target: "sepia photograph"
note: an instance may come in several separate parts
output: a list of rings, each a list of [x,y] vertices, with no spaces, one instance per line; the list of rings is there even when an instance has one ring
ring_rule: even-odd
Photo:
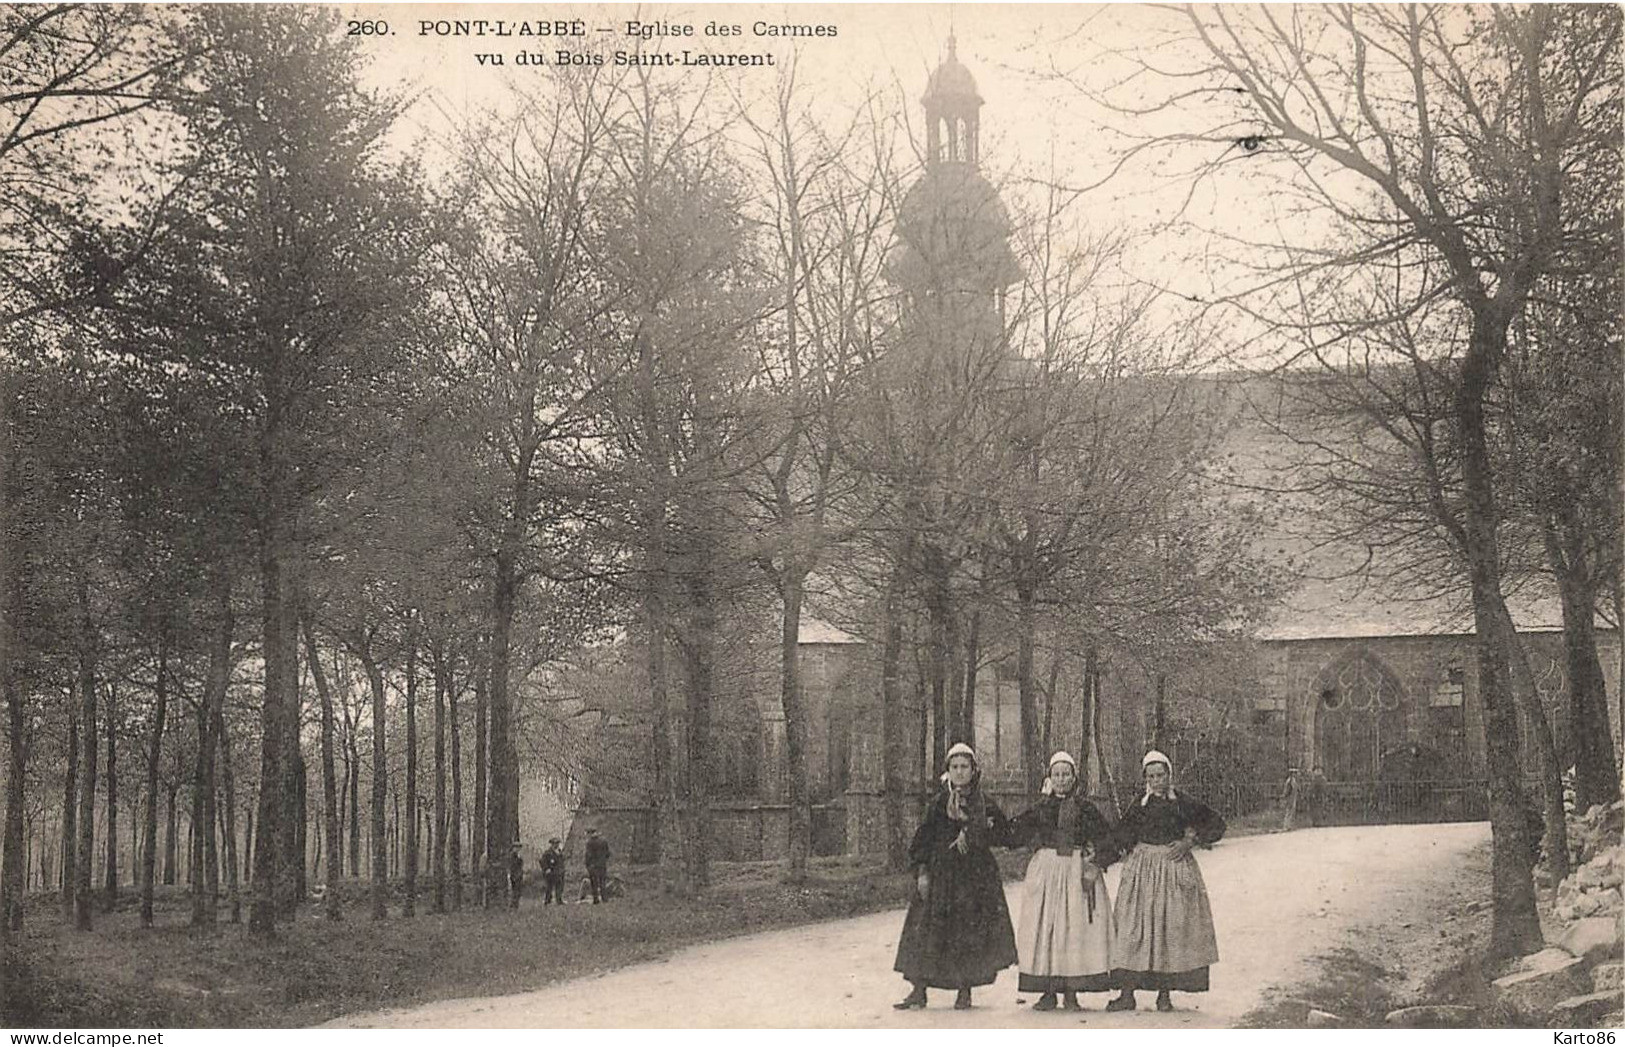
[[[0,884],[0,1021],[9,1045],[164,1045],[299,1027],[345,1043],[388,1030],[872,1030],[917,1041],[953,1030],[1179,1031],[1360,1030],[1530,1030],[1559,1044],[1612,1045],[1623,1016],[1625,411],[1622,10],[1617,4],[420,4],[0,3]]]

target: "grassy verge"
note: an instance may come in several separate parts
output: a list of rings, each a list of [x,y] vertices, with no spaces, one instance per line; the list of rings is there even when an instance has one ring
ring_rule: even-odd
[[[1244,1028],[1305,1028],[1310,1008],[1338,1014],[1348,1025],[1367,1028],[1383,1025],[1385,1014],[1393,1008],[1393,974],[1351,948],[1337,948],[1313,958],[1313,974],[1283,995],[1272,995],[1265,1004],[1243,1017],[1238,1026]]]
[[[900,907],[907,901],[908,879],[863,856],[814,860],[805,883],[787,884],[780,863],[717,864],[712,889],[697,899],[666,893],[650,868],[620,868],[629,895],[601,906],[570,904],[545,908],[534,891],[517,912],[504,906],[433,915],[421,893],[416,918],[404,919],[393,904],[389,921],[370,920],[361,884],[345,884],[345,920],[329,923],[310,904],[269,943],[250,939],[242,926],[225,924],[205,933],[188,928],[189,904],[183,891],[169,887],[158,898],[155,928],[142,930],[132,898],[114,914],[98,914],[95,932],[81,934],[63,924],[49,896],[33,900],[21,946],[8,958],[0,1026],[37,1027],[294,1027],[315,1024],[346,1014],[466,996],[512,993],[653,959],[697,942]],[[1007,877],[1025,868],[1027,854],[1018,852],[999,856]]]

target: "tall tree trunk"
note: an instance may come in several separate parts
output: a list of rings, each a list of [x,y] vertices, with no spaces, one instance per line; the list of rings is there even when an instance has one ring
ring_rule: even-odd
[[[653,719],[652,760],[656,830],[652,839],[654,863],[666,868],[688,845],[682,834],[675,832],[678,808],[676,751],[672,728],[666,656],[671,629],[668,584],[667,548],[671,502],[671,459],[666,446],[656,366],[656,348],[647,322],[639,324],[636,340],[638,359],[638,403],[644,436],[647,441],[645,485],[642,512],[643,593],[647,675]],[[645,161],[649,144],[645,135]],[[648,204],[640,199],[640,208]]]
[[[1166,701],[1167,675],[1159,671],[1155,675],[1151,731],[1151,738],[1149,748],[1161,750],[1163,746],[1170,743],[1166,735]]]
[[[1613,607],[1616,636],[1616,699],[1621,729],[1621,749],[1625,751],[1625,584],[1622,584],[1621,570],[1617,568],[1610,573],[1609,589]]]
[[[116,764],[117,712],[118,690],[116,684],[110,683],[107,689],[106,727],[107,749],[105,812],[104,912],[112,913],[116,908],[119,884],[119,859],[117,805],[118,799]]]
[[[1456,393],[1455,415],[1460,443],[1463,490],[1463,526],[1474,613],[1479,669],[1479,691],[1485,719],[1486,762],[1489,772],[1489,801],[1492,836],[1492,922],[1490,952],[1495,957],[1518,955],[1538,949],[1543,941],[1536,911],[1522,794],[1517,723],[1506,650],[1497,637],[1497,618],[1505,614],[1498,546],[1499,516],[1485,420],[1485,403],[1494,380],[1494,364],[1506,340],[1506,322],[1475,315]]]
[[[657,575],[651,570],[647,579],[645,599],[646,661],[653,718],[650,755],[653,766],[655,819],[656,829],[651,838],[654,862],[662,866],[680,857],[687,846],[682,834],[674,832],[678,823],[677,778],[673,757],[673,744],[667,659],[667,637],[669,632],[663,575]]]
[[[949,703],[947,691],[950,658],[949,621],[952,612],[945,567],[940,564],[940,556],[934,553],[931,558],[930,597],[928,603],[930,643],[928,661],[931,719],[931,774],[940,773],[945,766],[948,743],[948,713]]]
[[[18,682],[17,657],[22,609],[20,572],[13,559],[21,546],[11,528],[9,510],[0,524],[0,692],[7,710],[8,763],[3,861],[0,865],[0,941],[9,942],[20,935],[23,922],[27,869],[24,847],[24,807],[28,750],[23,689]],[[11,472],[0,460],[0,511],[17,501],[11,482]],[[0,456],[4,455],[9,441],[6,419],[0,417]],[[0,989],[9,974],[0,971]]]
[[[1054,723],[1057,704],[1056,689],[1058,683],[1059,655],[1057,651],[1051,658],[1047,687],[1042,691],[1044,704],[1042,723],[1040,751],[1043,755],[1045,762],[1045,776],[1047,777],[1049,755],[1055,752],[1058,747],[1054,741]],[[1087,769],[1083,764],[1075,767],[1080,780]]]
[[[480,663],[475,679],[475,766],[474,777],[475,791],[472,836],[472,851],[477,905],[487,906],[492,902],[492,895],[488,888],[486,852],[487,818],[486,814],[488,773],[487,762],[488,732],[488,704],[490,661],[488,656],[489,646],[487,638],[482,637]]]
[[[1607,688],[1596,641],[1595,622],[1597,593],[1584,552],[1584,539],[1573,520],[1563,520],[1561,533],[1549,520],[1545,532],[1548,558],[1560,590],[1568,685],[1570,735],[1574,753],[1576,809],[1581,814],[1595,804],[1610,804],[1620,798],[1620,770],[1615,761],[1607,704]]]
[[[1036,593],[1030,581],[1018,580],[1016,584],[1017,606],[1017,676],[1023,777],[1029,792],[1036,793],[1042,784],[1046,771],[1037,707],[1034,668],[1036,621]]]
[[[1114,819],[1121,814],[1116,808],[1117,800],[1112,762],[1108,757],[1102,736],[1103,698],[1101,682],[1102,676],[1098,647],[1090,646],[1086,653],[1085,685],[1089,695],[1089,720],[1086,725],[1086,746],[1092,746],[1101,781],[1113,805],[1112,815]]]
[[[216,573],[213,582],[215,628],[210,646],[206,686],[198,709],[197,728],[198,743],[192,792],[191,815],[190,885],[192,893],[191,922],[193,926],[213,926],[217,923],[218,867],[215,839],[216,807],[215,769],[218,725],[222,722],[225,697],[231,675],[231,649],[235,628],[231,602],[232,582],[223,571]]]
[[[446,912],[446,848],[447,811],[446,807],[445,722],[448,682],[443,653],[437,650],[434,667],[434,707],[433,720],[434,742],[434,789],[432,873],[433,877],[433,913]]]
[[[463,812],[458,689],[448,684],[447,697],[449,712],[451,775],[451,807],[447,825],[451,882],[451,909],[460,912],[463,902],[462,852],[461,845]]]
[[[785,717],[789,815],[789,876],[792,881],[804,880],[811,848],[811,817],[807,767],[807,727],[801,687],[799,632],[805,577],[793,555],[787,551],[781,582],[783,593],[783,612],[781,618],[781,705]]]
[[[83,749],[78,818],[78,840],[74,908],[76,929],[88,931],[92,928],[92,882],[95,835],[94,813],[97,782],[98,739],[97,724],[96,638],[90,614],[88,580],[81,578],[79,585],[79,637],[78,666],[81,703],[81,730]]]
[[[154,690],[154,726],[147,768],[144,840],[141,855],[141,897],[140,918],[142,927],[151,928],[154,922],[154,890],[156,870],[159,807],[158,784],[167,709],[168,648],[169,622],[167,614],[160,624],[157,671]]]
[[[340,816],[336,834],[340,842],[340,849],[334,852],[331,868],[330,883],[345,877],[347,868],[353,871],[353,866],[347,866],[343,846],[349,827],[347,820],[349,805],[350,766],[347,754],[340,750],[341,757],[344,761],[344,768],[342,774],[338,774],[338,786],[337,809]]]
[[[288,748],[293,755],[287,790],[290,795],[285,800],[286,813],[291,827],[287,841],[287,867],[292,879],[292,888],[286,900],[287,910],[279,910],[278,919],[293,920],[298,905],[303,904],[308,897],[307,869],[309,813],[308,792],[308,766],[299,743],[295,742]]]
[[[974,749],[977,745],[976,729],[977,707],[977,682],[980,654],[981,612],[979,608],[972,612],[968,633],[966,638],[965,665],[959,732],[961,738]]]
[[[21,487],[12,464],[15,442],[10,412],[14,394],[8,374],[0,375],[0,697],[6,705],[8,720],[8,766],[5,835],[0,847],[4,857],[0,862],[0,946],[9,946],[22,922],[25,882],[18,883],[17,858],[22,840],[26,766],[21,756],[24,724],[22,688],[18,685],[16,661],[20,657],[21,577],[18,561],[22,544],[16,509],[21,499]],[[11,964],[0,961],[0,994],[11,999]],[[28,871],[24,867],[21,879],[26,881]]]
[[[260,564],[263,641],[264,689],[262,712],[261,767],[248,929],[251,935],[267,937],[275,934],[275,921],[291,917],[295,907],[300,856],[293,855],[297,829],[291,817],[297,738],[297,643],[294,587],[283,556],[279,502],[267,515],[272,518],[261,541]]]
[[[388,882],[386,836],[386,807],[388,800],[386,729],[386,694],[381,666],[373,659],[369,639],[360,636],[352,649],[362,663],[369,682],[372,701],[372,768],[370,832],[372,917],[377,921],[388,917]]]
[[[506,868],[506,858],[518,833],[517,810],[518,779],[516,738],[514,734],[510,688],[511,637],[519,584],[518,556],[521,537],[515,520],[496,557],[491,646],[491,670],[489,704],[489,795],[487,799],[486,870],[489,892],[501,894],[500,882]],[[528,505],[528,486],[522,483],[515,487],[515,506]]]
[[[405,872],[403,915],[408,917],[415,916],[419,845],[417,791],[417,743],[416,720],[417,690],[417,658],[419,615],[415,609],[409,611],[405,665],[406,679],[406,700],[405,717],[406,739],[405,767],[406,779]]]
[[[178,814],[177,798],[179,787],[177,783],[171,783],[166,786],[167,817],[166,822],[163,883],[167,886],[176,885],[178,870]]]
[[[303,622],[306,657],[318,695],[321,721],[320,755],[322,771],[325,848],[329,868],[325,880],[327,887],[323,894],[323,913],[327,920],[336,921],[343,918],[338,886],[342,871],[338,792],[335,774],[335,720],[332,696],[315,644],[308,613]]]
[[[687,886],[692,890],[702,890],[710,885],[710,789],[711,715],[715,674],[715,634],[717,626],[715,600],[714,552],[709,534],[701,530],[694,538],[700,547],[690,584],[695,634],[689,638],[689,686],[687,698],[687,799],[689,829],[686,853]]]
[[[224,826],[225,862],[227,873],[227,890],[231,924],[241,924],[240,864],[237,849],[236,816],[237,808],[233,773],[232,746],[225,724],[222,708],[216,708],[217,718],[215,727],[224,795],[223,812]]]
[[[351,713],[347,697],[343,705],[345,723],[347,757],[346,761],[348,808],[348,875],[359,879],[363,874],[360,858],[360,830],[359,789],[360,759],[356,725]]]
[[[391,875],[395,877],[401,874],[402,831],[400,805],[400,793],[398,787],[391,795],[390,863]]]
[[[8,649],[0,654],[0,685],[7,711],[8,767],[5,833],[3,845],[4,860],[0,868],[0,940],[9,941],[22,927],[27,870],[23,852],[24,840],[24,790],[26,767],[25,723],[22,688],[17,684],[14,661],[10,658],[12,637],[3,633],[13,620],[16,607],[13,603],[0,622],[0,640]],[[10,600],[10,594],[0,590],[0,599]],[[11,555],[9,549],[0,549],[0,557]]]
[[[1568,875],[1567,826],[1564,807],[1562,770],[1555,746],[1549,715],[1535,682],[1525,647],[1510,616],[1503,605],[1497,619],[1498,640],[1508,659],[1510,672],[1509,686],[1523,717],[1529,724],[1534,744],[1545,833],[1547,868],[1554,884]]]
[[[79,712],[70,692],[68,708],[67,764],[64,779],[60,874],[62,919],[66,922],[73,917],[73,900],[77,878],[77,799],[80,745],[78,735]]]
[[[894,565],[887,593],[882,633],[882,751],[881,755],[882,795],[888,869],[899,870],[906,866],[907,858],[903,809],[903,790],[898,776],[903,757],[903,732],[900,681],[900,666],[902,654],[902,569]]]

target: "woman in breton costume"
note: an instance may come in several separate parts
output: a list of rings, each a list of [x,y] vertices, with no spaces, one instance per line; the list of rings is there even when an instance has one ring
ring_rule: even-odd
[[[1066,1010],[1081,1010],[1075,992],[1104,992],[1112,988],[1113,912],[1102,871],[1117,858],[1109,825],[1092,803],[1082,796],[1073,758],[1063,751],[1052,755],[1041,799],[1010,822],[1005,843],[1014,847],[1033,844],[1036,849],[1027,869],[1016,940],[1020,963],[1019,991],[1041,993],[1035,1011],[1055,1010],[1059,995]]]
[[[931,803],[909,849],[910,866],[916,877],[916,891],[908,910],[894,966],[913,986],[897,1009],[924,1008],[927,988],[956,989],[956,1009],[971,1008],[973,987],[992,984],[1000,970],[1017,962],[1016,948],[999,869],[990,846],[1003,838],[1007,822],[997,805],[982,793],[974,750],[961,742],[950,749],[941,788]]]
[[[1133,1010],[1135,989],[1157,989],[1156,1007],[1160,1011],[1172,1010],[1170,991],[1201,992],[1209,988],[1209,967],[1219,959],[1208,894],[1192,848],[1210,846],[1223,836],[1226,826],[1220,815],[1190,796],[1176,792],[1171,786],[1171,760],[1154,749],[1142,759],[1145,792],[1124,814],[1117,828],[1117,846],[1125,854],[1116,901],[1114,975],[1122,993],[1106,1005],[1108,1010]]]

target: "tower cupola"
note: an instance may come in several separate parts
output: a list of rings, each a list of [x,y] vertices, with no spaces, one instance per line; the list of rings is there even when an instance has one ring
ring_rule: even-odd
[[[959,163],[975,166],[978,160],[979,111],[983,103],[972,74],[957,58],[955,36],[949,35],[947,43],[947,55],[931,75],[922,101],[927,123],[927,164]]]

